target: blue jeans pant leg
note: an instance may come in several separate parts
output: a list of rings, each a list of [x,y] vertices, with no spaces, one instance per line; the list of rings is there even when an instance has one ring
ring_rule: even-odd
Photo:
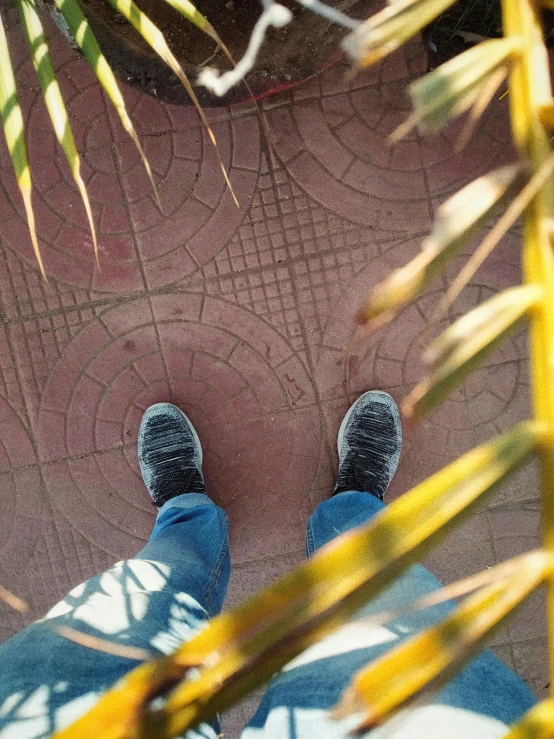
[[[203,494],[187,494],[172,499],[161,508],[149,542],[135,558],[117,563],[105,572],[77,586],[41,620],[33,624],[0,646],[0,739],[36,739],[49,736],[57,729],[71,722],[95,703],[101,693],[139,663],[132,659],[86,648],[61,636],[55,629],[64,626],[127,646],[139,647],[154,653],[169,653],[180,643],[188,639],[221,609],[229,580],[228,525],[227,515]],[[204,725],[188,736],[214,738],[219,732],[218,726]]]
[[[342,739],[356,723],[355,718],[336,723],[329,716],[329,711],[337,702],[356,671],[403,640],[447,615],[453,607],[453,603],[445,603],[422,612],[403,615],[380,627],[366,625],[360,619],[374,614],[402,609],[411,602],[440,587],[438,580],[424,567],[415,565],[360,612],[353,621],[304,653],[286,667],[270,684],[258,710],[244,731],[242,739]],[[535,697],[522,680],[487,649],[476,658],[442,691],[428,700],[427,704],[411,711],[403,718],[371,733],[372,739],[379,737],[399,739],[442,739],[446,734],[451,739],[495,739],[504,736],[508,726],[536,702]],[[312,556],[315,551],[339,535],[368,521],[383,508],[384,504],[372,495],[351,490],[333,497],[319,505],[307,524],[307,555]]]

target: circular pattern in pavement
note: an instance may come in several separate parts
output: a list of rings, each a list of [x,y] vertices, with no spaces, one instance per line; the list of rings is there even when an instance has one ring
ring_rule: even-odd
[[[92,242],[84,207],[55,136],[41,97],[37,92],[30,60],[23,61],[17,72],[28,112],[26,133],[35,191],[34,204],[46,272],[51,276],[79,287],[111,292],[161,287],[184,278],[212,259],[224,247],[244,217],[255,188],[260,161],[259,123],[255,115],[232,118],[225,110],[218,111],[212,127],[241,208],[237,208],[226,185],[217,156],[195,112],[191,107],[166,105],[134,90],[123,89],[129,112],[151,166],[161,206],[157,206],[152,187],[137,150],[84,60],[63,40],[70,52],[53,44],[54,61],[81,159],[82,174],[87,186],[97,230],[101,272],[95,270]],[[15,253],[36,265],[21,202],[8,156],[0,157],[0,236]]]
[[[203,444],[208,494],[226,509],[235,525],[233,533],[244,558],[279,552],[282,540],[289,549],[292,530],[298,529],[299,545],[304,540],[302,513],[310,509],[309,490],[319,459],[320,420],[314,390],[305,368],[285,341],[263,321],[238,306],[197,294],[176,294],[135,301],[109,310],[87,326],[69,345],[53,371],[42,396],[38,419],[40,452],[48,482],[55,503],[78,530],[103,549],[119,556],[134,554],[150,533],[153,519],[151,503],[139,475],[136,454],[137,431],[143,411],[152,403],[172,401],[190,415]]]
[[[454,390],[429,417],[430,423],[445,429],[469,429],[484,423],[493,422],[501,417],[513,399],[522,376],[518,346],[514,339],[508,338],[459,388]],[[416,301],[402,312],[372,348],[373,376],[375,385],[400,393],[403,397],[426,375],[421,356],[433,340],[446,329],[451,321],[444,320],[435,325],[430,325],[432,306],[436,305],[438,296],[431,293]],[[465,298],[470,300],[476,306],[494,295],[496,291],[481,285],[471,285],[466,291]],[[462,313],[458,312],[453,318],[457,318]]]
[[[321,78],[310,99],[299,99],[267,113],[275,151],[298,184],[314,199],[344,218],[384,231],[412,233],[429,229],[431,209],[447,194],[453,192],[471,179],[487,172],[503,157],[512,157],[506,124],[509,119],[506,101],[495,101],[465,148],[460,153],[455,149],[464,123],[456,121],[440,135],[423,139],[413,132],[393,144],[388,138],[409,115],[412,106],[407,97],[407,88],[411,81],[426,70],[426,57],[419,43],[408,45],[391,56],[379,67],[357,77],[349,88],[345,81],[346,69],[332,70]]]
[[[40,478],[36,464],[36,456],[27,430],[17,413],[5,398],[0,397],[0,484],[2,491],[0,498],[0,519],[3,523],[0,527],[0,569],[19,571],[30,559],[41,533],[41,522],[44,516],[45,508],[44,501],[41,493]]]
[[[373,388],[389,391],[399,404],[426,374],[421,355],[431,341],[453,320],[519,280],[519,268],[503,260],[492,263],[467,286],[453,307],[448,321],[432,324],[432,317],[445,288],[435,283],[418,299],[404,309],[388,324],[369,336],[352,343],[352,353],[347,361],[345,350],[353,336],[356,311],[373,287],[391,272],[381,261],[375,260],[352,280],[337,308],[327,323],[317,357],[316,380],[335,424],[349,402],[366,390]],[[404,422],[405,439],[402,464],[393,484],[393,491],[402,492],[477,444],[512,426],[529,415],[526,332],[522,329],[511,336],[432,412],[423,421],[415,423]],[[390,258],[394,264],[402,263],[401,254],[407,247],[401,244]],[[452,265],[452,272],[456,274],[457,263]]]

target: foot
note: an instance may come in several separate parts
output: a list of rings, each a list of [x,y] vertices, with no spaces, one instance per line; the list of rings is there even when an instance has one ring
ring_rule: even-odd
[[[341,424],[338,436],[339,469],[337,482],[332,495],[351,490],[370,493],[382,500],[397,467],[401,449],[402,439],[400,415],[396,403],[389,394],[381,391],[369,391],[364,394],[350,407]]]
[[[185,493],[204,493],[205,489],[202,471],[202,448],[197,434],[190,420],[180,409],[170,403],[159,403],[149,407],[142,418],[138,442],[138,455],[140,467],[144,482],[151,496],[154,505],[159,508],[170,499]]]

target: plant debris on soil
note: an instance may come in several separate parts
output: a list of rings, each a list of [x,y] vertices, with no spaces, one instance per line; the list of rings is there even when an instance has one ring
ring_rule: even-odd
[[[302,81],[320,71],[334,58],[340,58],[340,43],[346,31],[301,6],[294,0],[280,0],[293,11],[293,22],[281,29],[269,29],[254,68],[247,78],[255,96],[260,97]],[[169,102],[190,104],[190,100],[178,80],[130,24],[104,0],[81,0],[83,8],[113,69],[120,79],[139,89]],[[501,37],[502,33],[500,0],[460,0],[424,30],[423,35],[431,70],[484,39]],[[223,71],[230,67],[226,56],[213,40],[194,26],[163,0],[136,0],[137,4],[163,32],[168,44],[193,84],[202,68],[209,65]],[[195,5],[214,27],[237,61],[243,56],[254,26],[262,11],[261,0],[196,0]],[[362,20],[377,12],[383,0],[328,0],[329,4],[338,7],[351,16]],[[249,99],[244,85],[238,85],[220,100],[202,88],[195,88],[202,105],[222,105]],[[544,16],[547,42],[550,46],[554,40],[554,13],[547,11]],[[47,6],[54,0],[43,0]]]
[[[470,46],[489,38],[498,38],[502,36],[501,0],[459,0],[448,11],[441,16],[425,30],[424,37],[429,55],[429,69],[432,70],[465,50]],[[543,12],[543,24],[547,46],[554,47],[554,13],[548,10]]]
[[[346,31],[301,6],[294,0],[282,0],[293,12],[294,17],[291,23],[280,29],[270,28],[260,51],[253,74],[248,79],[256,94],[305,79],[321,69],[340,48],[340,42]],[[105,54],[120,78],[145,91],[172,102],[187,102],[179,99],[180,85],[142,38],[122,16],[115,12],[106,0],[82,0],[82,7],[98,37]],[[214,40],[203,33],[162,0],[136,0],[137,4],[163,32],[169,46],[193,82],[203,67],[211,66],[223,71],[230,68],[229,62]],[[261,0],[195,0],[195,6],[207,18],[229,49],[234,59],[239,60],[246,49],[254,26],[262,11]],[[367,18],[374,10],[376,0],[340,0],[339,5],[354,17]],[[203,104],[213,104],[200,89]],[[247,97],[243,89],[232,93]]]
[[[501,8],[500,0],[460,0],[427,28],[424,35],[429,54],[429,69],[434,69],[444,62],[461,53],[471,45],[485,38],[499,38],[502,34]]]

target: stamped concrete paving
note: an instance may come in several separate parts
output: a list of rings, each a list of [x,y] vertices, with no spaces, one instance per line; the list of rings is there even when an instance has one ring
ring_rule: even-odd
[[[270,144],[252,107],[208,111],[241,206],[238,210],[224,184],[217,160],[193,109],[166,105],[126,87],[124,93],[159,187],[163,215],[157,208],[140,160],[83,60],[49,27],[56,66],[78,143],[98,229],[102,272],[96,272],[84,210],[50,129],[14,12],[6,9],[11,49],[15,58],[35,182],[37,222],[49,283],[40,281],[6,148],[0,144],[0,293],[2,313],[0,364],[0,582],[27,600],[33,609],[27,620],[0,604],[0,638],[7,638],[46,610],[73,586],[122,557],[132,556],[148,538],[155,516],[137,471],[136,440],[141,413],[153,402],[172,400],[190,414],[203,440],[209,494],[231,514],[234,572],[228,603],[234,604],[303,559],[305,518],[332,489],[337,427],[349,403],[364,389],[381,387],[400,401],[421,374],[420,350],[432,334],[430,313],[463,259],[389,326],[356,349],[346,384],[344,347],[353,334],[353,315],[371,286],[415,254],[438,203],[474,176],[510,159],[506,101],[496,102],[463,154],[453,154],[459,127],[431,140],[412,136],[390,148],[385,138],[406,115],[405,84],[425,69],[423,49],[415,42],[380,66],[347,84],[343,65],[263,105]],[[524,334],[511,340],[425,423],[407,429],[403,454],[389,501],[467,449],[526,416],[528,411],[527,346]],[[447,583],[537,545],[539,516],[535,470],[529,466],[505,484],[493,500],[430,556],[429,565]],[[542,601],[538,593],[494,639],[495,650],[541,694],[547,682]],[[518,232],[510,233],[451,310],[451,318],[520,279]],[[224,728],[233,736],[254,702],[250,701],[228,714]]]

